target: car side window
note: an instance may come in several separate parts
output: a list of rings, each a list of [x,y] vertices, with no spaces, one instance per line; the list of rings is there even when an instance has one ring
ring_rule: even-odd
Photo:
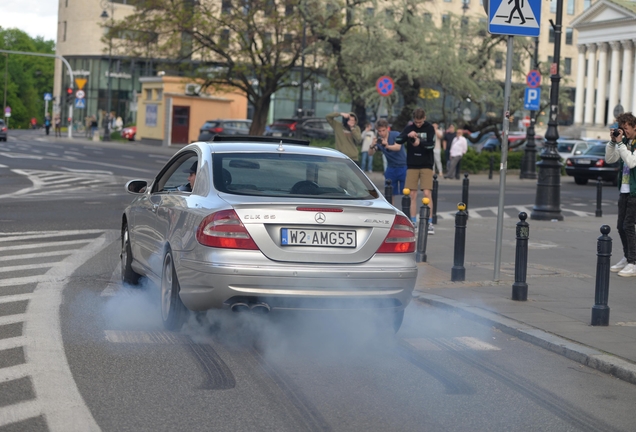
[[[188,179],[190,172],[193,168],[196,170],[198,166],[198,158],[196,154],[192,153],[190,154],[183,155],[175,160],[165,169],[159,177],[153,192],[191,192]]]

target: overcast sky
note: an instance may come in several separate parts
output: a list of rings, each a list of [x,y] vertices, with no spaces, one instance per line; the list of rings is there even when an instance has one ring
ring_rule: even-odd
[[[33,37],[41,36],[48,40],[50,39],[55,41],[57,33],[57,26],[58,0],[0,0],[0,26],[5,29],[10,28],[18,28]]]

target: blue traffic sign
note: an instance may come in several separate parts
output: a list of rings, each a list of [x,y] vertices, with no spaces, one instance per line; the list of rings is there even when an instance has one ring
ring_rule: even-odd
[[[489,33],[505,35],[538,37],[540,33],[541,5],[542,0],[490,0],[488,7],[489,25],[488,29]]]
[[[376,89],[381,96],[388,96],[392,94],[395,88],[393,79],[387,76],[381,76],[376,82]]]
[[[45,93],[44,96],[44,100],[47,101],[51,101],[52,99],[52,94],[50,93]]]
[[[540,86],[541,80],[541,75],[539,71],[537,70],[532,70],[527,74],[526,78],[526,82],[529,88],[536,88]]]
[[[532,111],[538,111],[540,107],[541,92],[541,88],[532,88],[528,87],[525,89],[524,104],[524,109]]]
[[[75,101],[75,108],[80,109],[84,109],[86,105],[85,100],[85,99],[76,98]]]

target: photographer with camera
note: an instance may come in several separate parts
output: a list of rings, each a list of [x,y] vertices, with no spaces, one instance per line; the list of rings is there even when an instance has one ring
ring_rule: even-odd
[[[376,123],[377,138],[375,143],[370,147],[369,152],[371,159],[376,151],[380,151],[387,159],[387,167],[384,174],[386,179],[390,179],[393,190],[393,205],[396,206],[400,203],[398,196],[401,195],[405,185],[407,168],[406,161],[406,153],[401,145],[394,144],[399,133],[395,131],[389,132],[388,122],[384,119],[379,119]]]
[[[406,146],[406,160],[407,166],[406,187],[411,190],[411,220],[416,224],[418,205],[418,188],[423,191],[425,197],[429,198],[430,215],[433,214],[432,196],[431,192],[433,183],[434,150],[435,130],[431,123],[426,121],[426,115],[424,110],[420,108],[416,108],[413,112],[412,121],[400,134],[396,139],[396,144]],[[431,218],[429,220],[429,227],[428,234],[433,236],[434,232]]]
[[[617,227],[623,248],[624,257],[609,269],[613,272],[617,272],[619,276],[626,277],[636,276],[636,156],[634,152],[636,144],[636,116],[629,112],[621,114],[617,118],[618,129],[610,128],[610,142],[606,144],[605,160],[608,164],[619,161],[618,183],[620,193],[618,203],[618,220]]]

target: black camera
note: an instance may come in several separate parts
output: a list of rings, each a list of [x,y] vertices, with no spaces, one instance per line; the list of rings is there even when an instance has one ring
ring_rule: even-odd
[[[382,138],[378,137],[376,141],[376,146],[382,146]]]
[[[613,137],[615,137],[615,138],[620,136],[622,132],[620,129],[615,129],[612,133]]]

